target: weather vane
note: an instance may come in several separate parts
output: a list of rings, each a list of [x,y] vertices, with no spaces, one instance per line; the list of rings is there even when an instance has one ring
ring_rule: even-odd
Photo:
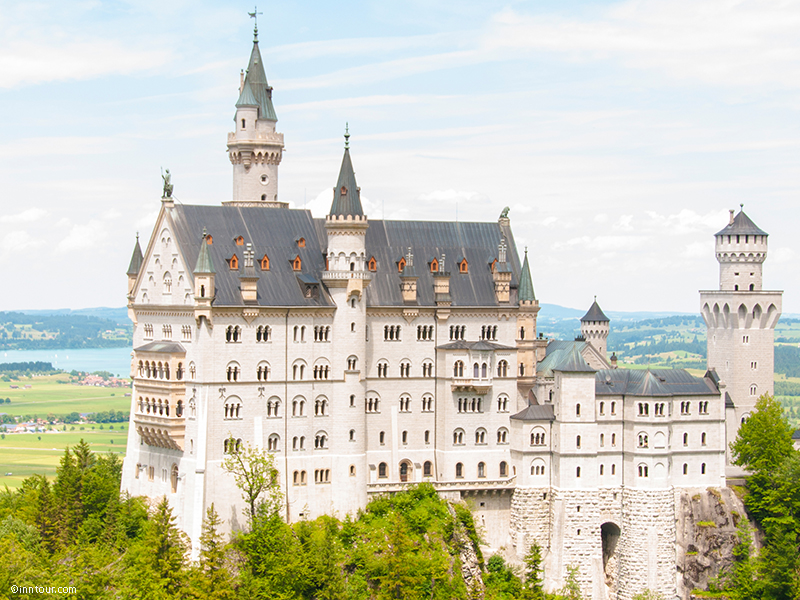
[[[346,131],[344,136],[345,138],[345,149],[349,149],[349,140],[350,136],[349,131],[349,123],[346,123]]]
[[[257,39],[257,31],[258,33],[257,24],[257,16],[263,14],[263,12],[258,12],[257,10],[257,6],[254,6],[254,11],[252,12],[248,12],[248,14],[250,18],[254,18],[255,22],[254,29],[254,34],[256,41]]]

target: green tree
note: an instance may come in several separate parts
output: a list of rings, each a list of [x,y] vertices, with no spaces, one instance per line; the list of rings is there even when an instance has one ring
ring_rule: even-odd
[[[531,546],[528,553],[525,557],[524,564],[525,562],[525,592],[523,598],[526,600],[543,600],[544,596],[543,585],[543,573],[541,548],[538,543],[534,542]]]
[[[282,494],[278,480],[278,472],[274,465],[274,456],[263,451],[246,442],[243,447],[226,455],[222,465],[225,470],[233,475],[235,482],[247,504],[247,515],[251,522],[260,517],[270,517],[280,511],[282,499]],[[236,443],[230,438],[231,447]]]
[[[564,585],[558,593],[566,600],[582,600],[582,595],[578,578],[579,568],[575,565],[569,565],[565,568],[567,569],[567,574]]]
[[[768,394],[764,394],[757,401],[754,412],[741,424],[737,438],[731,446],[733,452],[734,464],[743,466],[752,471],[762,471],[776,468],[793,450],[792,439],[793,430],[786,419],[780,404],[774,397]]]
[[[226,565],[226,552],[228,547],[219,531],[222,522],[213,504],[208,508],[203,524],[200,542],[201,547],[199,564],[192,569],[187,597],[208,600],[233,600],[236,596],[234,589],[234,579]]]

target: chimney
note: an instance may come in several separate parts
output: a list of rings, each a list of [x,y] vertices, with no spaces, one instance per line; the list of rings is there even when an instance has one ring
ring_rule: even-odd
[[[417,304],[417,276],[413,264],[413,254],[410,246],[407,253],[405,265],[400,276],[401,282],[401,293],[405,304]]]
[[[245,304],[257,304],[257,286],[259,277],[254,268],[254,253],[251,243],[247,243],[245,251],[243,252],[244,262],[244,266],[243,273],[240,277],[240,286],[242,299]]]
[[[612,353],[612,355],[610,358],[610,362],[611,366],[614,370],[618,368],[618,358],[617,358],[615,353]]]
[[[244,77],[244,71],[243,68],[240,72],[240,82],[239,93],[240,95],[243,89]]]
[[[452,300],[449,291],[449,283],[450,273],[444,270],[446,255],[443,253],[439,262],[439,269],[434,275],[434,293],[437,306],[449,306]]]
[[[730,213],[729,220],[729,225],[732,225],[734,222],[734,215],[735,211],[734,209],[730,209],[729,212]]]
[[[507,244],[505,238],[502,238],[498,248],[498,260],[495,266],[493,274],[494,287],[497,301],[500,303],[508,303],[510,300],[510,286],[512,274],[507,263]]]

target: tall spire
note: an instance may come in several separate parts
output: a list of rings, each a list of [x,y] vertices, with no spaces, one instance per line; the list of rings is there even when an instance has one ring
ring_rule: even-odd
[[[137,276],[140,270],[143,263],[143,254],[140,247],[139,240],[139,236],[138,232],[137,232],[135,245],[129,266],[127,273],[127,275],[132,276]]]
[[[193,273],[198,274],[214,274],[215,271],[208,248],[207,236],[207,231],[204,227],[201,246],[196,265],[194,269]]]
[[[345,134],[345,146],[343,160],[341,166],[336,188],[334,188],[334,196],[329,215],[342,215],[363,216],[363,211],[360,199],[360,189],[357,185],[349,151],[349,126]]]
[[[518,295],[519,301],[527,301],[532,302],[536,301],[528,259],[527,249],[526,247],[524,261],[521,270]]]
[[[259,107],[258,118],[277,121],[277,116],[272,101],[272,88],[268,83],[258,44],[256,28],[251,55],[245,79],[237,106],[252,104],[251,97]],[[246,93],[248,97],[244,98]]]

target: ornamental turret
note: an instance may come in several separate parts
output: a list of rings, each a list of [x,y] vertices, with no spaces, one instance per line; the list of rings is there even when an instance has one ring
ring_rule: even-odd
[[[228,154],[233,167],[233,201],[224,203],[241,206],[287,207],[288,203],[278,202],[278,167],[281,161],[284,144],[283,134],[276,132],[277,117],[272,101],[272,87],[268,84],[259,47],[256,27],[250,60],[246,74],[241,82],[234,120],[235,128],[228,136]]]
[[[130,299],[144,260],[143,254],[139,242],[139,236],[137,232],[135,245],[127,273],[128,279],[128,297]]]
[[[610,329],[610,319],[603,312],[595,299],[588,312],[581,319],[581,333],[585,340],[593,346],[602,356],[605,360],[607,351],[607,340]]]
[[[716,257],[720,265],[720,291],[761,291],[763,286],[762,268],[767,255],[767,242],[768,234],[755,225],[751,219],[740,209],[739,213],[734,216],[735,211],[731,208],[729,222],[727,226],[715,234],[715,249]]]

